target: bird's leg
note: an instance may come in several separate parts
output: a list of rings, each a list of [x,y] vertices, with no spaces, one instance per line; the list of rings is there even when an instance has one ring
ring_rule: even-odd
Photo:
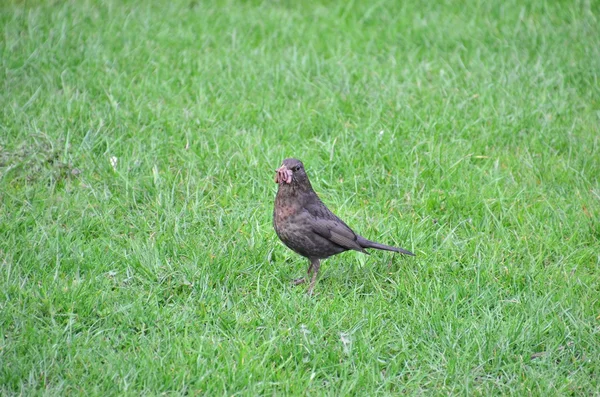
[[[312,268],[313,273],[311,281],[309,287],[308,291],[308,295],[313,295],[313,291],[317,278],[320,267],[320,260],[318,259],[312,259],[310,268]]]
[[[294,285],[298,285],[302,284],[306,282],[306,278],[304,277],[301,278],[295,279],[294,278],[293,283]],[[309,265],[307,274],[308,274],[309,277],[313,269],[313,262],[311,261],[310,265]]]

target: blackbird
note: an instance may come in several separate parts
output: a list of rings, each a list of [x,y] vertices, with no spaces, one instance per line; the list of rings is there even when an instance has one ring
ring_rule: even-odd
[[[320,260],[349,250],[353,250],[368,254],[365,248],[372,248],[391,251],[413,256],[413,253],[404,249],[385,245],[371,241],[357,234],[326,207],[314,191],[306,173],[302,162],[296,159],[290,158],[284,160],[280,168],[276,169],[275,182],[279,185],[275,201],[273,217],[274,228],[278,236],[285,245],[297,253],[309,259],[308,277],[312,276],[307,294],[312,295],[320,266]],[[293,281],[296,285],[306,282],[305,277]]]

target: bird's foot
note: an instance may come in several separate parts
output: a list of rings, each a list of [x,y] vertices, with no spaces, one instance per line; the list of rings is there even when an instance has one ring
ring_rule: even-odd
[[[306,282],[306,280],[303,276],[303,278],[294,279],[292,282],[293,285],[296,286],[302,284]]]

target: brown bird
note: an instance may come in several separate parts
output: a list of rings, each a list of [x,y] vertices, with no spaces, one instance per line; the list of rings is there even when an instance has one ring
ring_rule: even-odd
[[[366,248],[372,248],[391,251],[413,256],[413,253],[404,249],[385,245],[371,241],[357,234],[326,207],[314,191],[307,176],[302,162],[296,159],[290,158],[284,160],[282,166],[276,170],[275,181],[279,185],[274,207],[273,220],[274,227],[278,236],[285,245],[297,253],[309,259],[308,277],[312,276],[308,290],[309,296],[313,292],[320,266],[320,260],[350,250],[354,250],[367,254]],[[306,282],[305,277],[293,281],[296,285]]]

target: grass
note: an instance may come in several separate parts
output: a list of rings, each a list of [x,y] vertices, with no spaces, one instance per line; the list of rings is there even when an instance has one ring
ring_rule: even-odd
[[[12,1],[0,5],[0,394],[53,395],[201,394],[206,395],[359,395],[438,394],[591,395],[600,393],[600,83],[600,3],[593,1],[348,2],[236,1]],[[302,159],[318,193],[331,209],[364,236],[414,251],[416,259],[375,251],[370,257],[349,252],[324,261],[315,298],[289,282],[306,271],[307,261],[283,247],[271,227],[274,169],[289,155]]]

